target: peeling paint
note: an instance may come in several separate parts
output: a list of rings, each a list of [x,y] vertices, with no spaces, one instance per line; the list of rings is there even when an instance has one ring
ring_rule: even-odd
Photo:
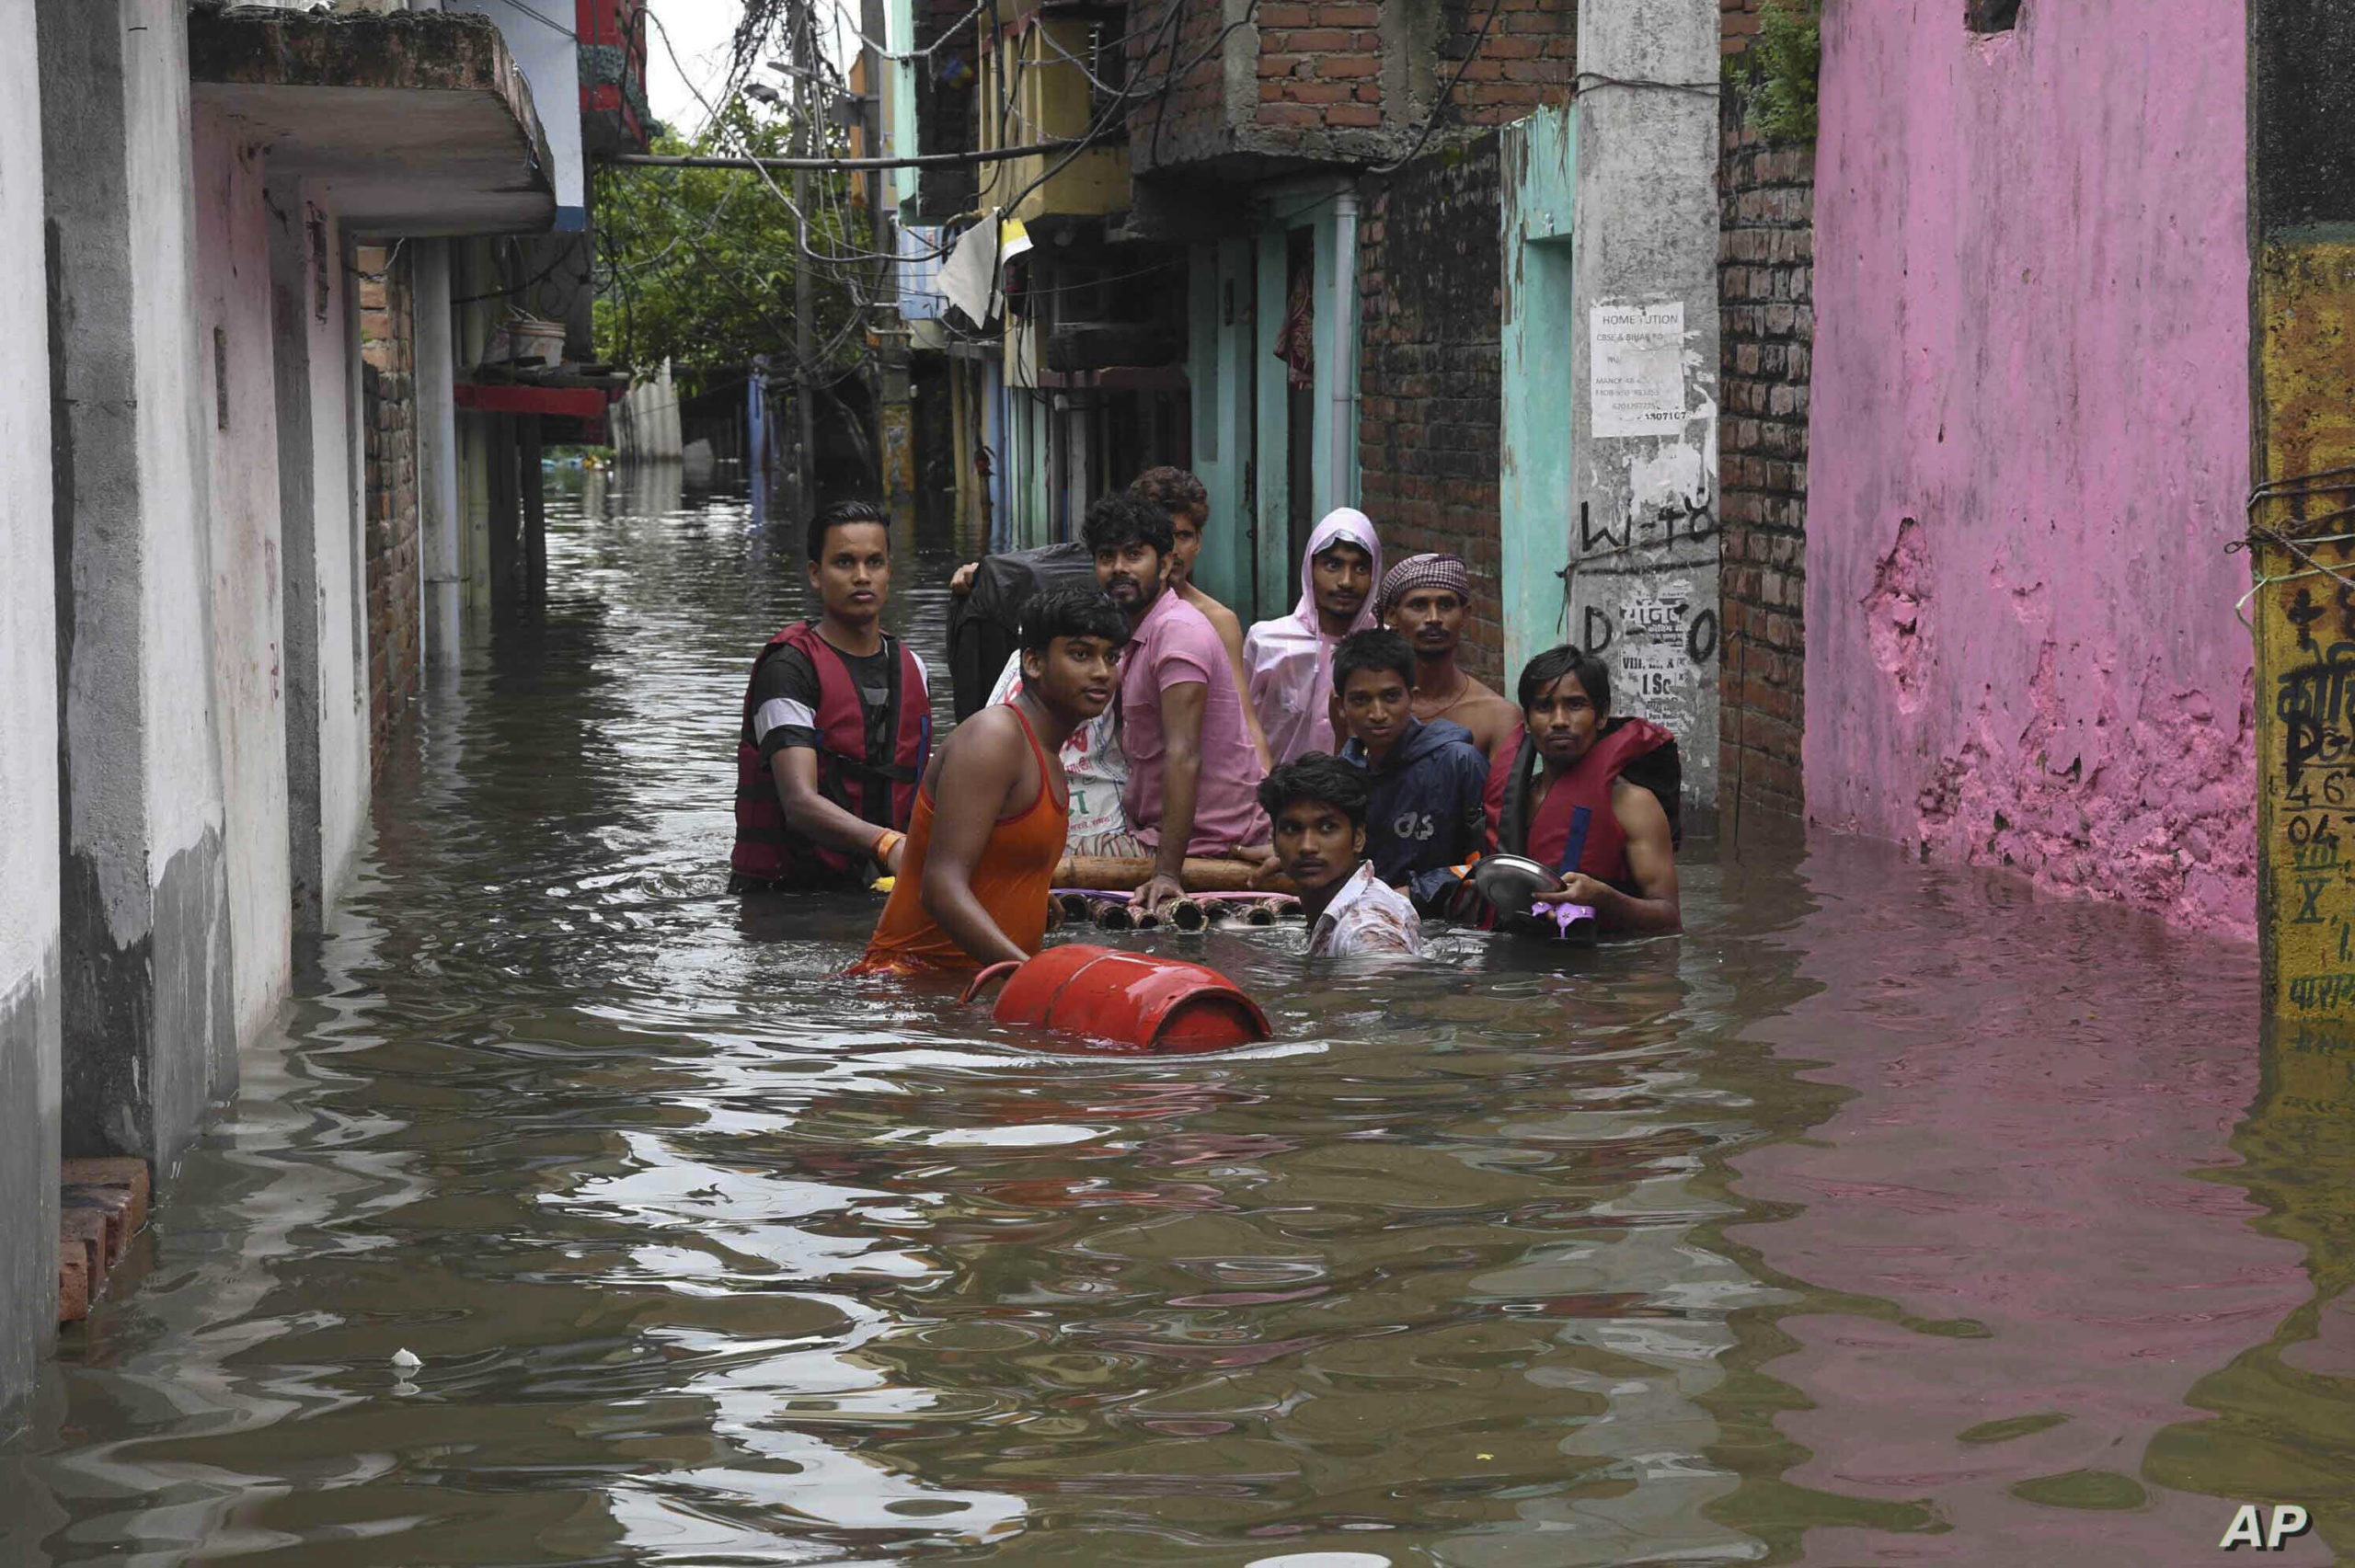
[[[2087,0],[2030,8],[1999,50],[1970,51],[1947,6],[1848,6],[1825,37],[1813,275],[1816,319],[1809,443],[1803,784],[1812,821],[1902,842],[1930,858],[2008,868],[2053,891],[2118,901],[2226,936],[2255,933],[2255,702],[2250,642],[2233,608],[2248,585],[2234,541],[2249,475],[2247,247],[2245,6],[2236,0],[2194,0],[2166,7]]]

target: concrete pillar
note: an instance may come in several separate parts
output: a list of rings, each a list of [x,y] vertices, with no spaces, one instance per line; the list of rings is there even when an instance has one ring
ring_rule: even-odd
[[[511,603],[521,583],[521,550],[517,442],[514,416],[494,415],[486,421],[489,436],[489,515],[488,562],[493,606],[502,609]]]
[[[52,236],[50,271],[58,656],[63,667],[63,1144],[66,1153],[144,1155],[165,1172],[191,1138],[208,1103],[233,1087],[235,1069],[222,775],[212,669],[209,425],[216,403],[194,332],[190,110],[184,7],[176,0],[37,0],[45,207]]]
[[[285,708],[289,864],[293,928],[298,934],[316,935],[324,928],[325,879],[322,866],[319,661],[320,598],[316,538],[319,511],[315,443],[317,438],[312,386],[313,316],[319,307],[319,268],[336,250],[313,255],[315,243],[324,245],[326,216],[305,202],[298,181],[271,180],[269,190],[273,380],[279,441],[279,498],[281,532],[282,667]]]
[[[2342,134],[2355,90],[2337,66],[2355,51],[2355,11],[2298,0],[2252,0],[2249,73],[2255,451],[2259,488],[2250,511],[2256,576],[2258,917],[2267,1008],[2292,1026],[2281,1035],[2286,1063],[2315,1054],[2341,1063],[2355,1040],[2355,764],[2348,736],[2355,702],[2347,673],[2355,662],[2355,367],[2346,352],[2355,308],[2355,157]]]
[[[1688,833],[1715,832],[1718,758],[1717,209],[1719,7],[1716,0],[1580,0],[1578,34],[1580,72],[1625,81],[1687,85],[1694,90],[1595,86],[1576,99],[1577,212],[1573,225],[1571,498],[1567,624],[1570,637],[1612,661],[1614,710],[1649,716],[1677,733],[1683,758]]]
[[[44,292],[41,103],[32,12],[16,5],[0,9],[0,361],[13,393],[0,415],[0,802],[6,802],[6,829],[0,832],[0,1436],[20,1419],[43,1348],[55,1333],[60,1124],[61,933],[57,702],[60,691],[52,522],[51,411],[40,390],[51,382]]]
[[[451,248],[448,240],[411,241],[418,474],[425,655],[430,684],[438,689],[456,669],[460,658],[464,581],[456,417],[453,388],[455,381]]]
[[[517,418],[518,473],[523,524],[523,567],[525,590],[535,604],[543,598],[546,585],[546,545],[541,416],[531,414]]]

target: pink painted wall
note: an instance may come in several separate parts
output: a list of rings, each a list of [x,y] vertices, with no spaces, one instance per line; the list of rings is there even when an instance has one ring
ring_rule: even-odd
[[[2188,926],[2254,934],[2252,654],[2233,606],[2248,584],[2244,558],[2225,555],[2249,482],[2245,133],[2245,0],[2028,0],[2017,31],[1977,40],[1965,32],[1963,0],[1828,0],[1819,147],[1807,605],[1805,784],[1812,820],[1922,847],[1931,858],[2012,866],[2051,889],[2132,903]]]

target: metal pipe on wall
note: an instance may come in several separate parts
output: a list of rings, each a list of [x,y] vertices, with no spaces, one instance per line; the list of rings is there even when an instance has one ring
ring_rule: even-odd
[[[1329,507],[1355,506],[1358,497],[1356,453],[1358,438],[1356,411],[1359,311],[1358,271],[1359,204],[1356,185],[1344,182],[1336,193],[1333,205],[1335,299],[1330,312],[1331,336],[1326,361],[1331,366],[1329,452],[1330,475]]]

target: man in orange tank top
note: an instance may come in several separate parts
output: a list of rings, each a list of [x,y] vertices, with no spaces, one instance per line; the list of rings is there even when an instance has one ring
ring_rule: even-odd
[[[895,885],[867,950],[851,974],[967,969],[1035,955],[1042,943],[1053,872],[1064,848],[1070,796],[1058,751],[1073,732],[1106,710],[1116,687],[1119,652],[1130,635],[1127,614],[1103,592],[1069,587],[1040,592],[1024,605],[1020,617],[1021,689],[1013,701],[986,707],[965,720],[940,749],[921,785]]]

